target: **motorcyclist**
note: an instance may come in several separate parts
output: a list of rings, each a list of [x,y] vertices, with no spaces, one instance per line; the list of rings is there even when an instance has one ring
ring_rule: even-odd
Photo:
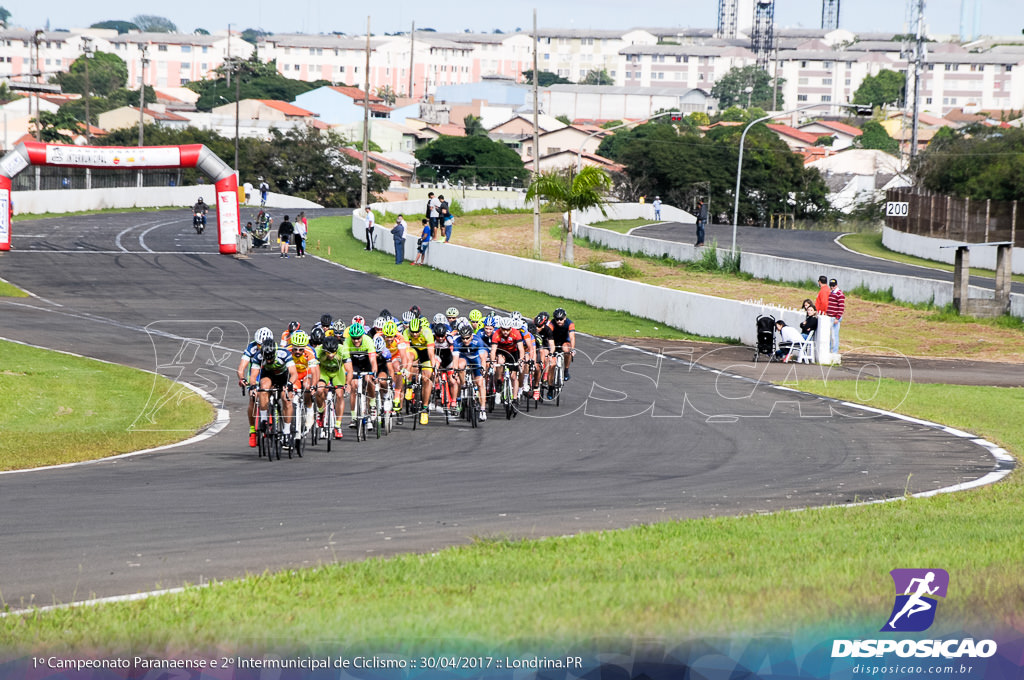
[[[196,204],[193,207],[193,211],[194,215],[200,215],[201,221],[204,229],[206,225],[206,215],[209,207],[205,203],[203,198],[199,197]]]

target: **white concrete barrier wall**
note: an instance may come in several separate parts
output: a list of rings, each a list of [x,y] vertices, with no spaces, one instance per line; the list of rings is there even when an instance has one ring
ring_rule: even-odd
[[[596,307],[624,311],[698,335],[736,339],[748,345],[756,344],[756,319],[758,315],[769,314],[797,326],[804,317],[803,313],[794,309],[729,300],[688,292],[668,289],[551,263],[477,250],[459,245],[434,242],[428,249],[427,262],[431,267],[481,280],[531,289],[569,300],[576,300]],[[419,229],[414,225],[405,236],[405,256],[407,260],[414,256]],[[357,212],[352,219],[352,235],[359,240],[365,240],[365,222]],[[389,233],[377,233],[377,248],[394,255],[393,240]],[[397,213],[395,204],[375,204],[378,209]],[[387,230],[394,225],[379,225]]]
[[[144,208],[174,206],[189,207],[195,204],[200,196],[211,206],[216,206],[215,188],[213,184],[191,186],[49,190],[11,192],[15,214],[62,213],[106,209]],[[311,201],[281,194],[269,193],[267,206],[276,209],[308,209],[322,207]],[[259,194],[257,190],[252,196],[247,206],[259,206]]]
[[[891,290],[896,300],[918,304],[932,303],[938,306],[950,305],[953,300],[953,282],[921,277],[914,277],[863,271],[852,268],[827,266],[828,277],[837,279],[841,288],[846,291],[862,286],[876,292]],[[657,257],[665,256],[678,261],[691,261],[697,258],[697,249],[690,245],[617,233],[609,230],[578,224],[575,230],[578,235],[613,249]],[[819,263],[752,253],[741,253],[740,269],[760,279],[797,283],[815,281],[823,271],[823,265]],[[1011,294],[1011,315],[1024,319],[1024,295]],[[994,292],[990,289],[970,286],[970,297],[993,298]],[[720,257],[728,250],[719,249]]]
[[[612,203],[605,206],[606,215],[596,208],[578,212],[575,218],[580,224],[591,224],[605,220],[645,219],[654,220],[654,207],[649,203]],[[663,204],[661,208],[661,221],[696,224],[696,217],[688,212],[673,206]]]
[[[469,212],[477,210],[492,209],[521,209],[527,207],[522,193],[510,192],[508,196],[485,198],[468,198],[464,199],[453,195],[445,198],[457,200],[463,211]],[[405,216],[408,224],[413,225],[412,219],[416,219],[414,225],[418,228],[420,219],[426,215],[426,200],[418,199],[396,202],[378,202],[370,204],[371,209],[379,213],[388,212]]]
[[[883,245],[891,250],[898,252],[948,264],[954,264],[956,249],[947,246],[959,245],[964,242],[913,234],[908,234],[883,226]],[[997,262],[997,249],[993,246],[974,245],[970,249],[970,266],[995,270]],[[1024,248],[1014,247],[1012,255],[1012,269],[1014,274],[1024,274]]]

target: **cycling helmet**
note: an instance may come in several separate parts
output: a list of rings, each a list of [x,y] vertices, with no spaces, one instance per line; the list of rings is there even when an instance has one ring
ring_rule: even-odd
[[[455,318],[459,316],[459,311],[457,307],[451,306],[446,310],[445,315],[449,318]]]
[[[378,329],[382,329],[386,321],[386,317],[380,316],[375,319],[371,327]]]
[[[347,327],[340,319],[333,322],[330,327],[335,333],[335,335],[343,335]]]
[[[278,350],[276,342],[271,338],[262,346],[261,355],[262,363],[272,363],[276,361],[277,351]]]
[[[403,312],[402,317],[403,322],[407,324],[416,316],[410,311],[406,311],[408,312]]]
[[[442,323],[435,323],[431,328],[432,332],[436,338],[443,338],[447,333],[447,327]]]
[[[301,328],[301,323],[297,321],[293,321],[288,324],[288,332],[293,333]]]
[[[512,320],[508,317],[500,317],[498,321],[498,327],[503,330],[508,330],[512,329],[513,325]]]
[[[461,324],[458,328],[458,332],[463,339],[467,341],[473,336],[473,329],[471,325],[467,323]]]
[[[365,331],[363,325],[359,323],[353,323],[348,329],[349,337],[354,340],[361,338],[364,334]]]
[[[515,311],[511,314],[511,318],[513,327],[519,327],[522,322],[522,315],[519,311]]]
[[[414,334],[419,333],[422,331],[425,325],[424,320],[419,317],[413,317],[409,322],[409,331]]]
[[[543,326],[547,324],[550,318],[549,313],[541,311],[543,312],[538,313],[534,320],[537,326]]]
[[[526,321],[524,324],[524,329],[532,335],[536,335],[537,331],[537,325],[532,321]]]
[[[421,309],[417,305],[413,305],[410,309],[409,311],[416,317],[421,317],[422,315]]]
[[[385,318],[385,319],[392,318],[393,318],[391,313],[390,312],[390,311],[385,308],[380,311],[379,316]]]
[[[315,346],[324,343],[326,335],[322,326],[314,326],[314,328],[309,332],[310,344]]]
[[[365,327],[366,326],[364,317],[360,315],[356,315],[352,317],[351,323],[357,323]]]
[[[433,324],[443,324],[447,322],[447,319],[445,315],[441,313],[437,313],[433,318]]]
[[[306,332],[298,330],[291,334],[290,340],[293,347],[300,348],[308,347],[310,338]]]
[[[262,345],[269,340],[273,340],[273,332],[269,328],[264,326],[257,330],[254,335],[254,340],[257,344]]]
[[[484,326],[494,327],[496,322],[494,315],[489,315],[483,320]]]
[[[375,350],[379,353],[383,353],[386,349],[386,344],[383,336],[379,335],[374,338],[374,344]]]
[[[334,336],[329,336],[324,339],[322,345],[325,352],[331,353],[335,353],[338,351],[340,343],[338,338]]]
[[[564,320],[567,316],[566,311],[562,308],[558,308],[553,311],[552,318],[555,320]]]
[[[323,314],[320,318],[320,325],[325,329],[331,326],[333,320],[331,314]]]
[[[472,322],[475,323],[479,322],[483,320],[483,315],[478,309],[474,309],[470,311],[468,319]]]
[[[392,320],[388,320],[383,324],[382,331],[383,335],[388,337],[392,337],[398,334],[398,328],[396,323]]]
[[[470,324],[470,320],[463,316],[458,318],[455,322],[455,326],[456,328],[464,324]]]

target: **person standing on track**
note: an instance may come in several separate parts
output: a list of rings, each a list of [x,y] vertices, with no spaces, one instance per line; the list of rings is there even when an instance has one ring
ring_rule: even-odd
[[[289,216],[285,215],[283,220],[279,226],[278,239],[280,246],[280,258],[288,258],[289,244],[295,233],[295,229],[293,223],[289,220]]]
[[[305,258],[305,245],[308,233],[308,223],[303,212],[299,213],[294,224],[295,233],[294,236],[294,241],[296,248],[296,256],[300,258]]]

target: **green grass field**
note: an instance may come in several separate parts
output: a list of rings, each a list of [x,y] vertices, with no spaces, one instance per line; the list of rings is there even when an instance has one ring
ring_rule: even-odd
[[[20,469],[88,460],[158,446],[187,438],[213,420],[213,408],[197,394],[162,377],[130,368],[38,349],[0,340],[5,366],[0,372],[0,470]],[[155,411],[147,407],[152,396],[169,397],[168,405]],[[139,419],[144,414],[151,415],[153,420],[142,425]]]

